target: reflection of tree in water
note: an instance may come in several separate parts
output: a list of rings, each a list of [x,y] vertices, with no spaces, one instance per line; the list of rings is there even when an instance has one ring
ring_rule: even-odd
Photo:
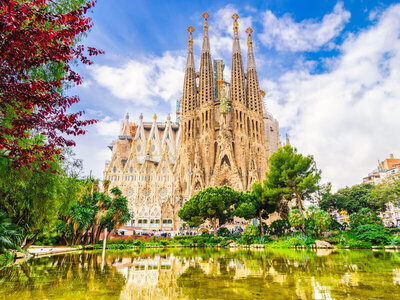
[[[79,298],[90,298],[98,296],[106,296],[112,298],[118,298],[121,290],[125,283],[124,277],[114,268],[106,264],[101,271],[101,253],[89,252],[79,254],[68,254],[36,259],[32,259],[17,266],[11,267],[0,271],[0,295],[7,295],[7,298],[34,299],[58,297],[62,296],[66,298],[74,299]]]
[[[220,249],[202,249],[181,248],[177,249],[144,249],[126,252],[120,251],[107,251],[105,268],[101,271],[101,252],[63,255],[31,260],[19,266],[0,271],[0,296],[10,294],[15,298],[50,298],[62,295],[66,298],[92,298],[100,296],[130,298],[185,298],[255,299],[259,298],[282,299],[306,299],[330,297],[338,299],[345,298],[367,299],[372,297],[393,298],[400,298],[400,259],[398,253],[363,251],[337,251],[330,253],[326,251],[304,251],[277,249],[267,249],[260,251]]]

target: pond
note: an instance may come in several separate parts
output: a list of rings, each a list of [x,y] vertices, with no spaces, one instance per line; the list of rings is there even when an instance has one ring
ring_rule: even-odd
[[[175,299],[368,299],[372,298],[391,299],[400,299],[400,253],[368,250],[358,251],[337,250],[333,252],[329,250],[309,251],[311,250],[267,249],[258,251],[239,249],[181,248],[169,249],[146,249],[134,251],[108,251],[103,262],[101,252],[91,251],[31,259],[26,262],[0,271],[0,299]]]

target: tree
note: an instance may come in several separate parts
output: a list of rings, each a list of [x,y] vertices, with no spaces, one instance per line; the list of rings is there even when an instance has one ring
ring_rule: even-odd
[[[59,227],[62,237],[64,243],[75,245],[79,244],[96,243],[99,241],[100,235],[106,227],[109,232],[117,230],[131,219],[131,214],[128,207],[128,202],[126,197],[122,196],[122,193],[118,187],[111,189],[112,198],[108,195],[93,190],[92,185],[97,183],[92,179],[86,182],[86,192],[82,195],[81,199],[72,205],[69,211],[64,214],[61,219],[62,221]]]
[[[304,156],[298,153],[296,149],[286,144],[286,146],[279,148],[278,151],[271,155],[269,162],[269,172],[266,174],[267,178],[267,183],[270,188],[281,190],[281,194],[285,199],[289,201],[293,198],[296,200],[296,206],[302,215],[304,215],[303,200],[310,199],[313,193],[318,190],[318,183],[320,179],[320,173],[316,168],[314,158],[311,156]]]
[[[224,224],[229,217],[233,215],[234,205],[239,201],[241,194],[238,192],[227,186],[221,187],[209,187],[194,195],[190,200],[185,203],[178,213],[178,216],[192,227],[198,226],[208,220],[212,224],[214,236],[217,236],[217,223],[220,225]]]
[[[311,233],[314,238],[318,238],[324,230],[328,228],[331,223],[331,218],[329,214],[321,209],[317,208],[313,206],[310,206],[307,210],[307,212],[306,229],[311,231]]]
[[[382,220],[381,218],[377,216],[375,212],[368,208],[362,208],[358,212],[350,214],[350,226],[352,230],[353,230],[362,225],[378,225],[383,226]]]
[[[12,166],[20,168],[24,165],[39,167],[45,170],[51,166],[48,160],[53,160],[60,152],[60,147],[71,146],[75,144],[73,140],[66,139],[66,135],[78,135],[86,133],[83,127],[89,124],[93,124],[96,120],[81,120],[82,111],[73,113],[66,112],[73,104],[79,102],[79,96],[66,96],[63,92],[63,86],[82,83],[82,77],[71,68],[71,64],[78,60],[84,64],[92,64],[86,55],[93,56],[103,52],[87,46],[87,55],[84,46],[76,43],[78,37],[93,26],[91,20],[85,16],[87,10],[93,6],[95,2],[76,1],[76,5],[61,5],[59,1],[41,0],[22,1],[18,0],[0,1],[0,55],[1,59],[0,70],[0,156],[11,160]],[[67,1],[68,4],[74,4],[75,1]]]
[[[365,183],[365,184],[356,185],[338,190],[338,192],[333,194],[331,193],[329,188],[325,190],[319,202],[320,208],[328,212],[335,210],[339,211],[344,210],[350,214],[355,213],[364,208],[368,208],[376,212],[386,211],[386,204],[388,201],[390,192],[386,190],[386,186],[379,189],[378,191],[374,185]]]
[[[264,236],[265,232],[263,224],[263,219],[267,219],[269,215],[277,210],[278,206],[278,201],[280,197],[279,191],[269,188],[266,182],[264,180],[263,185],[259,182],[255,182],[252,187],[252,191],[248,191],[242,194],[241,200],[238,204],[235,210],[234,214],[239,217],[249,220],[250,219],[257,218],[259,222],[260,226],[260,230],[261,236]]]
[[[292,209],[289,213],[288,220],[290,225],[295,228],[297,229],[301,229],[302,230],[304,234],[306,234],[304,226],[305,222],[305,218],[303,214],[302,213],[301,214],[299,209]]]
[[[22,228],[23,237],[21,246],[25,249],[29,247],[43,231],[48,230],[54,225],[57,219],[58,213],[63,204],[78,196],[75,187],[76,180],[70,178],[64,173],[61,162],[58,158],[44,162],[49,163],[48,171],[45,171],[40,168],[40,162],[35,161],[30,168],[24,166],[18,169],[12,168],[10,160],[0,157],[0,210],[6,211],[13,224]]]

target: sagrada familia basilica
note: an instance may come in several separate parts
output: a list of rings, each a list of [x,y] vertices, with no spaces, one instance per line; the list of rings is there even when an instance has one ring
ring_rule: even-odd
[[[138,123],[130,121],[127,114],[118,139],[112,146],[112,160],[106,163],[103,175],[105,190],[117,185],[128,199],[133,216],[130,227],[146,229],[177,229],[181,224],[177,214],[184,202],[197,192],[207,187],[228,185],[237,190],[249,190],[254,182],[263,180],[268,169],[268,157],[281,146],[279,134],[279,124],[266,110],[263,101],[264,91],[260,90],[253,49],[251,28],[246,29],[248,53],[246,73],[244,69],[238,33],[238,14],[233,15],[233,38],[231,76],[231,83],[226,82],[223,78],[224,63],[220,60],[215,60],[212,64],[208,31],[208,14],[204,13],[204,32],[199,72],[196,72],[193,53],[193,27],[189,27],[189,42],[182,97],[178,103],[177,112],[180,122],[172,122],[170,115],[165,122],[158,122],[155,114],[152,122],[144,122],[142,114]]]

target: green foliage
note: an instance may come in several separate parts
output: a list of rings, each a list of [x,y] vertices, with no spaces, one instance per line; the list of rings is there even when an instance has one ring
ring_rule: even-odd
[[[288,242],[290,246],[300,246],[305,245],[305,242],[299,238],[297,237],[293,237],[289,239]]]
[[[362,225],[368,225],[366,224],[377,225],[382,225],[382,219],[377,216],[375,212],[370,209],[366,208],[362,208],[356,213],[351,214],[350,217],[350,228],[353,230]]]
[[[348,240],[346,244],[347,247],[351,249],[370,249],[372,247],[372,243],[371,242],[367,242],[362,240]]]
[[[392,238],[390,242],[390,244],[396,246],[400,246],[400,236],[396,236],[392,237]]]
[[[0,157],[0,210],[6,212],[12,223],[21,228],[23,236],[22,240],[26,240],[26,245],[33,243],[37,236],[41,233],[48,231],[52,231],[56,225],[59,212],[67,211],[72,203],[78,199],[80,190],[82,185],[76,174],[76,166],[72,166],[67,170],[66,166],[56,156],[54,161],[47,161],[50,165],[49,169],[45,172],[40,167],[41,162],[37,161],[32,163],[32,168],[22,167],[19,169],[12,168],[8,160],[4,158]]]
[[[227,237],[231,236],[230,235],[230,233],[229,229],[228,229],[225,227],[221,227],[218,231],[218,236]]]
[[[325,191],[321,194],[321,198],[319,202],[319,205],[323,210],[328,211],[336,210],[339,211],[343,210],[351,214],[355,213],[364,208],[367,208],[375,212],[385,211],[388,198],[381,195],[383,194],[379,192],[374,185],[370,184],[362,184],[340,189],[336,194],[331,194],[330,188],[325,189]]]
[[[250,219],[257,218],[261,224],[263,219],[267,219],[269,215],[277,210],[278,206],[278,202],[280,198],[280,190],[274,189],[269,187],[265,180],[262,185],[260,182],[255,182],[252,187],[252,191],[248,191],[245,193],[243,193],[237,206],[234,213],[237,216],[248,220]],[[261,235],[265,234],[264,233],[263,226],[261,230]]]
[[[388,244],[389,240],[389,237],[386,230],[385,229],[382,225],[377,225],[367,224],[365,225],[361,225],[357,227],[354,231],[355,234],[358,239],[363,241],[372,243],[374,245],[384,245]]]
[[[243,243],[248,245],[253,243],[254,242],[256,238],[260,236],[260,228],[253,225],[248,225],[245,230],[242,234],[241,236],[241,240]]]
[[[192,227],[198,226],[208,220],[210,221],[214,229],[214,235],[217,235],[216,228],[218,220],[220,226],[224,224],[229,217],[233,215],[234,205],[239,201],[241,194],[238,192],[227,186],[221,187],[210,187],[203,190],[196,194],[188,201],[183,206],[178,213],[178,216]]]
[[[20,228],[19,228],[10,222],[12,221],[6,216],[8,215],[4,212],[0,211],[0,254],[5,252],[6,249],[15,249],[19,246],[22,236]]]
[[[321,209],[312,206],[308,208],[307,213],[306,231],[310,231],[312,236],[316,238],[320,237],[321,233],[328,228],[331,223],[332,218],[329,214]]]
[[[128,206],[128,201],[122,194],[118,187],[114,187],[111,191],[113,198],[103,193],[99,193],[95,191],[91,194],[87,193],[82,196],[81,200],[72,205],[70,209],[64,214],[64,218],[66,221],[60,230],[61,230],[64,237],[70,244],[81,244],[83,235],[88,235],[87,240],[93,243],[97,243],[100,233],[106,228],[110,232],[119,228],[130,220],[131,216]]]
[[[292,209],[289,213],[288,220],[290,225],[295,228],[298,229],[305,225],[305,217],[300,213],[299,209]]]
[[[278,236],[282,236],[286,231],[286,230],[290,229],[290,225],[288,220],[283,219],[279,219],[274,221],[270,224],[270,233]]]
[[[304,244],[307,246],[311,246],[309,245],[315,244],[315,239],[309,236],[304,242]]]
[[[304,156],[298,153],[296,149],[286,144],[286,146],[279,148],[277,152],[273,153],[269,159],[269,172],[267,172],[267,185],[272,189],[279,192],[285,199],[290,200],[294,197],[296,201],[297,208],[302,212],[303,206],[303,201],[311,198],[313,193],[318,190],[318,183],[320,179],[320,173],[316,168],[313,156]]]

